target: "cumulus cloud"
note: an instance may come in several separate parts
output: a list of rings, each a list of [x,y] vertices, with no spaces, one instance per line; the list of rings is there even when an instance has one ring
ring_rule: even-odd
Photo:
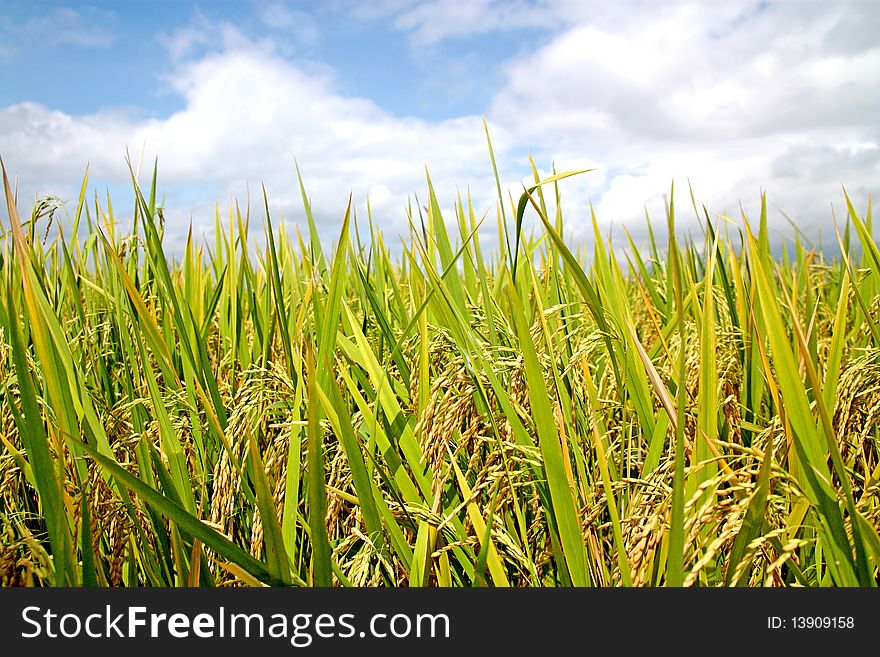
[[[687,203],[687,177],[712,209],[737,213],[740,199],[753,207],[762,189],[810,233],[830,222],[829,202],[841,199],[840,184],[864,193],[878,185],[877,145],[880,139],[875,118],[880,105],[880,44],[865,38],[848,41],[841,34],[856,26],[878,26],[880,11],[874,3],[811,4],[751,3],[629,6],[629,20],[579,22],[536,50],[525,52],[506,65],[506,83],[495,99],[488,114],[521,140],[535,144],[546,159],[576,152],[610,174],[582,185],[579,192],[594,197],[600,219],[637,222],[645,202],[662,209],[662,195],[675,177]]]
[[[318,218],[329,238],[337,229],[350,191],[363,211],[366,196],[373,194],[372,208],[381,226],[396,233],[407,231],[404,211],[409,194],[425,189],[425,166],[438,183],[438,190],[449,203],[456,187],[478,182],[489,191],[489,169],[481,117],[469,117],[433,122],[392,115],[371,100],[339,94],[332,80],[306,71],[262,46],[241,40],[234,46],[180,62],[166,82],[184,101],[184,108],[165,118],[138,119],[127,114],[108,112],[76,117],[29,102],[0,109],[0,134],[4,134],[3,155],[21,174],[22,187],[45,195],[67,189],[89,160],[91,179],[123,184],[129,175],[122,159],[128,147],[134,159],[145,145],[145,162],[158,155],[161,186],[171,197],[188,203],[176,209],[174,230],[181,234],[189,210],[200,209],[194,220],[206,228],[213,225],[213,213],[192,196],[192,189],[211,194],[204,202],[234,196],[244,201],[250,189],[252,198],[265,182],[273,209],[295,218],[302,215],[300,195],[296,186],[295,161],[299,163]]]

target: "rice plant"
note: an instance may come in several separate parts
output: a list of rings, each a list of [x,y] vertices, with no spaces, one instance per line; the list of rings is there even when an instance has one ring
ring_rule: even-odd
[[[53,202],[40,202],[23,218],[3,168],[8,217],[0,253],[0,584],[35,586],[875,586],[880,566],[880,282],[880,252],[872,236],[870,207],[864,216],[845,197],[847,213],[837,221],[834,257],[796,236],[779,257],[771,252],[765,202],[759,218],[715,216],[697,207],[703,235],[684,239],[675,229],[676,208],[670,200],[660,240],[619,248],[603,235],[594,216],[593,250],[574,250],[564,241],[558,175],[539,180],[483,217],[468,197],[456,199],[453,216],[444,217],[429,178],[425,209],[410,208],[408,239],[391,249],[371,219],[357,218],[350,204],[332,250],[324,251],[301,179],[306,232],[289,230],[263,207],[218,211],[213,243],[189,237],[181,257],[169,258],[163,248],[164,209],[156,203],[156,171],[146,189],[133,173],[134,219],[123,232],[109,199],[87,201],[87,174],[71,221],[44,228]],[[483,221],[498,225],[500,247],[489,250],[480,241]],[[264,241],[255,245],[249,228],[262,220]],[[525,215],[537,216],[537,230],[523,231]]]

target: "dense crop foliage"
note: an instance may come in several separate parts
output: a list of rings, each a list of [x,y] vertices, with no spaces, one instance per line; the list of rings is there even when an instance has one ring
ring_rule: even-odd
[[[442,217],[429,179],[426,207],[410,209],[410,239],[389,251],[379,231],[347,211],[333,252],[323,252],[304,190],[305,236],[271,221],[267,207],[218,214],[214,244],[187,243],[181,258],[166,257],[155,176],[144,194],[135,179],[135,221],[122,233],[109,202],[86,202],[86,183],[71,221],[45,234],[47,206],[38,203],[30,217],[20,217],[4,170],[9,216],[0,248],[0,581],[6,585],[229,585],[234,584],[476,586],[643,585],[875,585],[880,565],[880,332],[880,253],[871,235],[871,218],[847,203],[833,258],[795,238],[781,258],[771,255],[766,218],[729,220],[701,210],[702,238],[676,238],[674,206],[667,209],[668,242],[613,250],[596,225],[593,253],[574,253],[565,245],[557,199],[560,175],[497,207],[500,251],[481,248],[478,215],[468,200],[456,202],[454,217]],[[256,245],[249,230],[258,215],[266,238]],[[540,218],[536,232],[520,230],[525,214]]]

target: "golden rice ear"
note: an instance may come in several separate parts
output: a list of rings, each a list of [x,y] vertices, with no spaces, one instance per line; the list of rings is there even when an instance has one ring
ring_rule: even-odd
[[[15,193],[1,159],[10,226],[0,243],[0,584],[33,585],[564,586],[866,586],[878,582],[880,459],[876,428],[880,419],[880,263],[869,221],[847,200],[847,227],[837,229],[837,253],[819,247],[795,230],[787,257],[777,257],[765,198],[757,221],[705,215],[689,234],[675,217],[674,188],[668,199],[667,236],[648,224],[646,244],[632,226],[624,240],[610,239],[594,214],[587,242],[572,242],[557,206],[568,181],[563,172],[542,181],[532,160],[534,185],[490,208],[475,207],[470,196],[457,198],[448,217],[430,177],[424,209],[415,198],[404,211],[405,236],[387,243],[371,210],[358,224],[352,197],[331,247],[299,176],[303,229],[274,222],[263,190],[264,242],[254,233],[256,215],[234,202],[216,211],[209,241],[198,235],[193,222],[180,249],[172,243],[171,214],[163,232],[156,170],[143,190],[131,164],[135,204],[130,225],[108,199],[86,204],[86,177],[74,218],[63,217],[59,240],[30,239],[15,206]],[[489,215],[500,231],[489,237],[481,223]]]

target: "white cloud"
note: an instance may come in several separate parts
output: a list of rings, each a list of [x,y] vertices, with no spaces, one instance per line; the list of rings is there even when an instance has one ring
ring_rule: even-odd
[[[302,45],[312,45],[318,40],[320,32],[317,23],[313,17],[306,12],[295,9],[280,1],[262,3],[258,4],[258,15],[265,26],[273,30],[282,31],[296,40]]]
[[[862,194],[877,187],[880,164],[876,118],[880,103],[880,43],[861,39],[861,48],[840,39],[839,27],[861,13],[861,23],[878,25],[878,5],[853,3],[828,6],[805,3],[700,5],[628,4],[630,20],[580,22],[537,49],[522,53],[506,66],[506,83],[488,113],[524,142],[537,144],[543,160],[578,151],[610,175],[598,185],[585,178],[574,193],[594,198],[600,220],[640,222],[646,202],[662,222],[662,197],[675,177],[678,203],[690,207],[686,178],[693,183],[697,198],[707,200],[710,210],[738,212],[738,201],[754,208],[761,190],[809,230],[830,223],[829,203],[841,200],[840,184]]]
[[[88,160],[92,161],[94,170],[105,173],[117,168],[121,156],[124,152],[125,140],[130,133],[131,126],[124,115],[107,112],[81,117],[75,117],[60,111],[54,111],[35,103],[15,104],[0,111],[0,132],[3,136],[4,155],[9,163],[13,163],[25,178],[44,181],[51,185],[69,179],[73,170],[84,168]],[[104,148],[117,143],[122,144],[123,148]]]
[[[499,27],[485,20],[487,13],[491,11],[491,3],[487,0],[446,0],[442,2],[433,1],[417,5],[400,14],[394,21],[394,26],[401,30],[409,32],[411,41],[420,45],[432,45],[446,38],[462,36],[489,31],[493,31]]]
[[[260,182],[265,182],[273,211],[282,211],[288,221],[303,217],[294,164],[299,163],[318,218],[328,238],[336,233],[350,190],[363,213],[367,194],[373,195],[372,211],[381,226],[395,234],[406,231],[405,208],[409,194],[424,196],[426,165],[438,184],[438,194],[450,201],[456,185],[480,184],[491,193],[490,170],[480,116],[434,122],[394,116],[367,99],[340,95],[329,78],[306,72],[263,47],[241,41],[234,47],[181,62],[166,82],[184,101],[183,109],[165,118],[143,120],[117,113],[74,116],[29,102],[0,109],[0,134],[4,134],[3,157],[20,176],[23,189],[46,195],[71,188],[89,160],[91,179],[123,185],[129,176],[123,160],[126,147],[135,159],[145,144],[145,163],[158,156],[160,187],[180,203],[168,203],[178,234],[192,211],[195,223],[207,229],[213,226],[213,213],[205,203],[235,195],[243,204],[248,193],[257,202]],[[209,198],[193,199],[192,190],[209,191]],[[498,128],[499,148],[503,149],[503,131]]]
[[[44,46],[70,46],[88,48],[106,48],[112,45],[116,37],[107,25],[110,13],[92,9],[79,10],[69,7],[58,7],[53,10],[37,16],[18,24],[8,19],[0,19],[0,39],[4,44],[0,53],[9,56],[25,44],[39,43]]]
[[[527,29],[558,29],[596,12],[597,8],[607,13],[609,3],[586,2],[581,0],[429,0],[425,2],[400,4],[390,2],[384,9],[385,13],[394,15],[393,23],[396,28],[407,33],[412,44],[432,46],[444,41],[497,32]]]

